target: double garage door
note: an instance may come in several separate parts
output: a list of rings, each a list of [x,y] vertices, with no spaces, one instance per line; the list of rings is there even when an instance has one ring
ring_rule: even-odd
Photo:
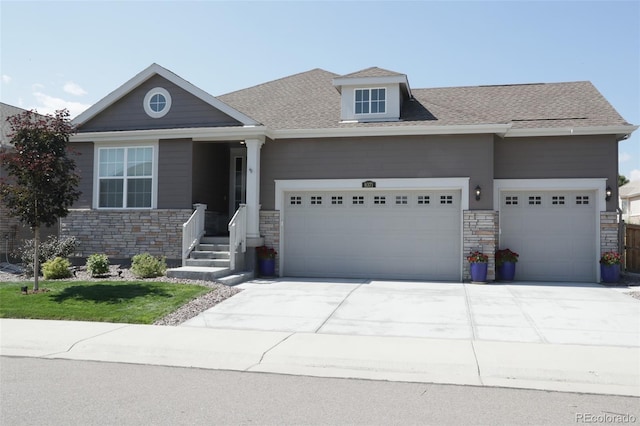
[[[361,191],[327,192],[288,192],[284,193],[283,244],[284,256],[283,273],[287,276],[448,280],[459,281],[461,277],[461,216],[460,191],[394,191],[365,190]]]
[[[596,229],[596,211],[595,192],[591,191],[502,191],[500,213],[500,248],[509,248],[520,254],[516,275],[517,280],[548,281],[595,281],[597,276]]]

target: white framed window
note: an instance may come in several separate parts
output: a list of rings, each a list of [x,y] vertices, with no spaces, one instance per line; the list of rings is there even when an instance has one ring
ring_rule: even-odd
[[[157,145],[145,146],[127,146],[97,147],[95,162],[96,176],[94,204],[98,209],[150,209],[156,207],[157,179]]]
[[[167,114],[171,108],[172,100],[169,93],[165,88],[157,87],[150,90],[145,96],[143,103],[144,110],[151,118],[160,118]]]
[[[355,114],[381,114],[386,113],[386,88],[370,88],[366,89],[355,89]]]

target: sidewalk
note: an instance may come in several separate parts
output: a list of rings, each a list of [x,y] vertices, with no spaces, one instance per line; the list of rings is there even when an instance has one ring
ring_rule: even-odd
[[[187,327],[175,327],[86,322],[0,319],[0,356],[11,356],[100,361],[316,376],[507,387],[621,395],[640,396],[640,347],[597,346],[539,343],[503,342],[483,340],[341,335],[295,332],[239,330]]]

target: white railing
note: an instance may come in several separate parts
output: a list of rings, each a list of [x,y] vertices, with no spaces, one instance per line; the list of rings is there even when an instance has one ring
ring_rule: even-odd
[[[229,237],[230,267],[232,271],[236,269],[236,254],[239,248],[242,253],[246,252],[246,205],[241,203],[238,209],[233,216],[228,225]]]
[[[206,204],[194,204],[194,211],[193,213],[186,223],[183,224],[182,258],[182,265],[185,266],[186,260],[191,252],[197,245],[202,237],[205,233],[205,213],[207,206]]]

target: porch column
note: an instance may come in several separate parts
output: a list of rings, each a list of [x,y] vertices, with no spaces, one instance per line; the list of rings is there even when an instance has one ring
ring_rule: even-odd
[[[247,150],[246,206],[247,212],[247,238],[259,238],[259,220],[260,200],[259,196],[260,190],[260,150],[265,141],[262,139],[246,139],[245,143]]]

